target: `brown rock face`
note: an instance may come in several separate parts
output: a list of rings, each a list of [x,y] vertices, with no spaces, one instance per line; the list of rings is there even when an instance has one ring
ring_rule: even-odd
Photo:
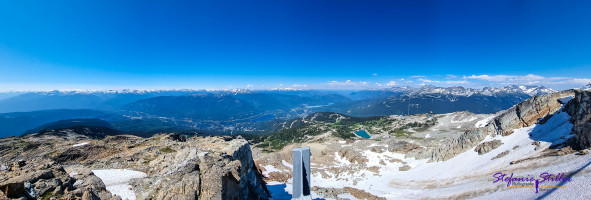
[[[364,157],[360,152],[350,149],[341,149],[339,152],[339,156],[346,158],[349,162],[354,163],[363,164],[369,161]]]
[[[405,166],[399,167],[399,171],[407,171],[411,169],[411,167],[407,165],[403,165]]]
[[[490,159],[492,160],[496,159],[501,158],[509,154],[511,152],[509,150],[505,151]]]
[[[492,141],[486,142],[480,143],[482,144],[477,145],[474,151],[481,155],[485,154],[497,148],[503,144],[500,140],[494,140]]]
[[[574,125],[573,130],[573,134],[575,134],[575,137],[571,138],[568,142],[573,148],[578,149],[585,149],[591,147],[591,91],[587,90],[575,90],[575,97],[566,105],[565,109],[568,114],[572,116],[572,120],[571,121]]]

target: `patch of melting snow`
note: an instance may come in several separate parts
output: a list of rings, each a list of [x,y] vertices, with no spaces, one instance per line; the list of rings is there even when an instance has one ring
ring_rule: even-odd
[[[72,147],[76,147],[88,145],[89,143],[88,142],[85,142],[81,143],[72,145]]]
[[[358,199],[349,193],[343,193],[345,194],[340,194],[336,196],[339,198],[352,200],[356,200]]]
[[[293,165],[284,160],[282,160],[283,165],[291,169],[293,169]]]
[[[430,134],[426,134],[425,137],[425,138],[429,138],[430,136]]]
[[[129,185],[129,180],[136,178],[143,178],[147,176],[145,173],[137,171],[125,169],[105,169],[101,170],[91,170],[98,178],[102,180],[105,185],[107,190],[113,194],[120,196],[124,200],[126,199],[131,200],[135,200],[136,197],[131,185]]]
[[[267,165],[265,166],[258,164],[266,170],[262,173],[265,177],[269,177],[269,173],[274,172],[282,172],[282,170],[280,170],[271,165]]]

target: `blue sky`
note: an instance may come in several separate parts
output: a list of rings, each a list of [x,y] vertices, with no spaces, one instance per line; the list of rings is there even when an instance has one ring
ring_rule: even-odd
[[[425,84],[472,87],[516,85],[543,85],[557,89],[580,87],[591,81],[591,1],[347,1],[208,1],[58,1],[18,1],[1,1],[0,6],[0,90],[97,89],[135,89],[212,88],[221,89],[238,88],[261,89],[288,87],[306,89],[370,88]]]

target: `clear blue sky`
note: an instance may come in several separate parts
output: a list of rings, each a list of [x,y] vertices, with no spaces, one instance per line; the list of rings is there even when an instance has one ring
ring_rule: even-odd
[[[591,80],[591,1],[497,0],[485,1],[293,1],[222,1],[216,0],[186,1],[30,1],[22,0],[0,2],[0,90],[45,89],[197,88],[251,88],[256,89],[286,87],[313,88],[358,88],[429,84],[446,86],[461,85],[470,87],[503,86],[509,84],[544,85],[558,89],[581,86]]]

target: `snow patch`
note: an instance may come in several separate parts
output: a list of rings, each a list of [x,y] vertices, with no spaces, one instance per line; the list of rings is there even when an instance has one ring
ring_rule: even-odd
[[[85,143],[81,143],[72,145],[72,147],[76,147],[88,145],[90,143],[87,142],[83,142]]]
[[[136,196],[133,190],[131,185],[129,185],[129,180],[137,178],[143,178],[147,176],[145,173],[137,171],[125,169],[106,169],[102,170],[91,170],[98,178],[102,180],[105,185],[107,190],[115,195],[119,195],[123,200],[127,199],[130,200],[135,200]]]
[[[340,194],[336,196],[339,198],[353,200],[358,200],[358,199],[349,193],[344,193],[346,194]]]
[[[265,169],[266,170],[262,173],[265,177],[269,177],[269,173],[274,172],[282,172],[282,171],[278,169],[271,165],[265,165],[267,166],[259,165]]]
[[[293,165],[284,160],[282,160],[283,165],[291,169],[293,169]]]

